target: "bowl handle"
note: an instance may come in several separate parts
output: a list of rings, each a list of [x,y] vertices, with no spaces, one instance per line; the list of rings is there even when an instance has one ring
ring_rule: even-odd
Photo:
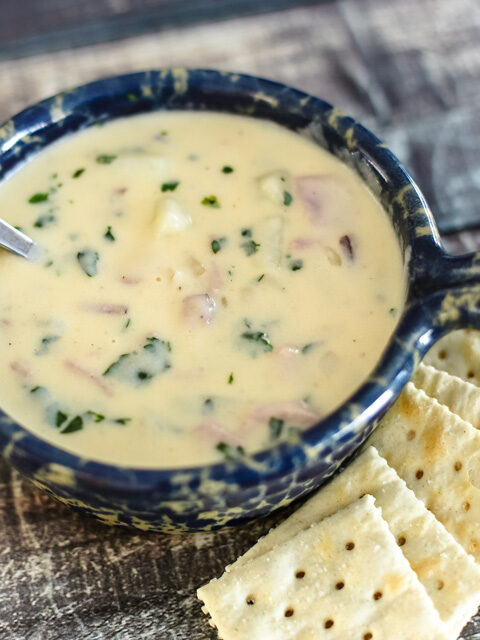
[[[392,380],[393,388],[399,392],[409,379],[418,364],[433,344],[446,334],[455,329],[467,328],[480,329],[480,252],[467,254],[460,256],[452,256],[442,251],[431,265],[426,264],[414,283],[412,300],[407,306],[397,327],[394,338],[384,353],[373,377],[375,380],[380,372]]]

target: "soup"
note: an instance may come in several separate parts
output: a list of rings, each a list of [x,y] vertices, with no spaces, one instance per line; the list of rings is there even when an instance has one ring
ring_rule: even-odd
[[[85,130],[50,146],[0,185],[2,217],[34,238],[41,247],[40,257],[33,263],[4,252],[0,253],[0,407],[31,432],[78,455],[122,465],[168,467],[197,465],[243,456],[299,434],[341,404],[371,372],[392,333],[404,301],[405,283],[400,249],[387,216],[362,181],[341,162],[308,139],[275,124],[246,117],[213,113],[163,112],[125,118]]]

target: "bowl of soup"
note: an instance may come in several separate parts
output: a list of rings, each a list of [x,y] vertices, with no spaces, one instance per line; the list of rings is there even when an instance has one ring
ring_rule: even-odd
[[[173,69],[138,73],[102,80],[50,98],[10,119],[0,131],[2,217],[38,242],[37,259],[28,262],[5,252],[0,253],[0,449],[20,472],[57,499],[109,523],[165,532],[209,530],[266,515],[319,486],[362,444],[403,387],[426,350],[446,331],[476,323],[478,268],[472,255],[455,258],[444,254],[426,200],[396,158],[372,133],[322,100],[268,80],[210,70]]]

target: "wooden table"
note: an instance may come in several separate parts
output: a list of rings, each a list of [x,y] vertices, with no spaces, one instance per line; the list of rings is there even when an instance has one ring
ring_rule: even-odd
[[[456,229],[480,223],[480,12],[477,0],[346,0],[270,14],[144,35],[118,42],[0,62],[0,120],[54,91],[105,75],[142,68],[184,64],[232,69],[276,78],[326,98],[378,131],[409,167],[425,191],[443,229]],[[197,587],[218,574],[281,516],[232,531],[186,536],[162,536],[108,528],[73,512],[33,488],[0,459],[0,640],[204,640],[217,637],[207,624],[194,595]],[[448,246],[457,251],[479,247],[479,232],[464,232],[448,238]],[[466,627],[464,638],[480,639],[480,618]]]

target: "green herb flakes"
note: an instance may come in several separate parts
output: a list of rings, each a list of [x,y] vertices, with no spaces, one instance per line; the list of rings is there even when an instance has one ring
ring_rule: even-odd
[[[118,424],[125,425],[132,420],[130,419],[132,418],[126,417],[124,418],[120,418],[114,419],[114,422]]]
[[[221,238],[215,239],[211,242],[211,247],[214,254],[218,253],[221,249],[226,240],[225,236]]]
[[[61,433],[64,434],[74,433],[75,432],[83,429],[83,420],[81,416],[76,416],[67,424],[65,428],[61,429]]]
[[[55,424],[57,428],[60,428],[62,425],[68,418],[67,414],[59,410],[56,413],[55,420]]]
[[[52,214],[44,214],[46,215],[39,216],[36,221],[35,221],[33,226],[36,228],[44,228],[49,226],[55,223],[56,221],[56,217]]]
[[[312,343],[308,343],[303,346],[301,350],[302,354],[305,354],[303,355],[310,353],[317,345],[317,343],[313,342]]]
[[[283,204],[286,206],[290,206],[293,200],[293,198],[289,191],[285,191],[287,190],[283,191]]]
[[[49,197],[49,193],[45,193],[39,192],[40,193],[36,193],[29,198],[28,202],[32,204],[42,203],[43,202],[47,201]]]
[[[148,337],[145,344],[142,349],[123,354],[103,372],[103,376],[113,376],[124,382],[132,384],[146,384],[157,375],[171,368],[169,357],[171,350],[171,344],[156,337]]]
[[[214,402],[212,398],[208,398],[204,400],[203,405],[203,409],[205,413],[210,413],[214,411]]]
[[[275,417],[271,417],[269,421],[269,425],[270,435],[271,440],[278,440],[282,433],[284,426],[284,420]]]
[[[261,245],[257,243],[252,239],[241,244],[240,246],[244,249],[247,256],[250,256],[256,253]]]
[[[241,231],[241,236],[244,237],[252,237],[252,229],[248,228],[243,228]]]
[[[302,259],[295,259],[290,262],[289,265],[290,270],[295,271],[301,270],[303,268],[304,264]]]
[[[257,278],[257,282],[261,282],[263,279],[265,275],[266,274],[262,274]]]
[[[48,353],[50,345],[60,339],[60,336],[56,335],[50,335],[42,338],[40,345],[35,351],[35,355],[43,355]]]
[[[105,416],[101,414],[91,410],[88,410],[86,413],[92,417],[95,423],[98,423],[103,421],[104,419],[105,421]]]
[[[273,346],[270,341],[269,336],[265,332],[261,331],[248,331],[242,333],[241,336],[245,340],[256,343],[263,347],[264,352],[270,352],[273,350]]]
[[[222,173],[227,174],[231,174],[234,170],[231,166],[227,165],[224,165],[222,169]]]
[[[99,253],[91,249],[85,249],[77,253],[77,259],[81,267],[87,276],[90,277],[96,276],[98,272],[97,265],[99,258]]]
[[[74,178],[74,179],[78,178],[85,172],[85,168],[80,168],[76,170],[75,170],[73,174],[72,173],[72,178]]]
[[[237,460],[245,455],[245,449],[241,446],[237,446],[233,445],[223,442],[219,442],[216,446],[216,448],[223,456],[225,460]]]
[[[395,307],[393,307],[389,309],[389,313],[392,317],[396,317],[398,313],[398,309]]]
[[[164,192],[171,192],[175,191],[179,184],[179,181],[171,181],[169,182],[164,182],[161,186],[161,191]]]
[[[233,372],[231,372],[228,378],[227,383],[231,385],[232,383],[233,385],[234,380],[234,376]]]
[[[115,237],[112,232],[112,228],[111,226],[107,226],[107,228],[104,234],[104,238],[110,242],[114,242],[116,240]]]
[[[101,154],[103,155],[98,155],[96,158],[96,162],[100,164],[111,164],[113,161],[117,159],[117,155],[105,154]]]
[[[220,208],[220,205],[216,196],[214,195],[210,195],[212,196],[207,196],[202,199],[201,204],[205,206],[208,206],[214,208]]]

